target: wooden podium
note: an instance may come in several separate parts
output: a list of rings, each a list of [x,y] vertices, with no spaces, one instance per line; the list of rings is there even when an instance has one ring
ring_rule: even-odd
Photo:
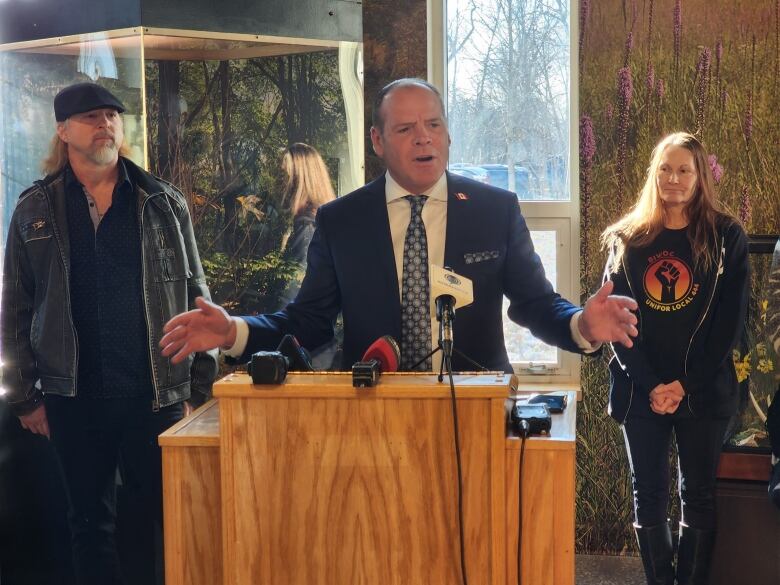
[[[438,383],[435,375],[385,374],[375,389],[353,389],[350,374],[293,374],[280,386],[253,386],[246,375],[231,375],[215,385],[213,401],[162,435],[164,479],[166,583],[174,584],[399,584],[460,583],[457,477],[449,383]],[[505,416],[510,379],[508,375],[456,375],[456,388],[463,472],[465,550],[470,584],[502,584],[516,581],[517,512],[519,440],[506,437]],[[523,583],[568,584],[574,583],[574,394],[565,415],[559,415],[551,437],[528,441],[525,458],[523,517],[538,518],[544,525],[523,527]]]

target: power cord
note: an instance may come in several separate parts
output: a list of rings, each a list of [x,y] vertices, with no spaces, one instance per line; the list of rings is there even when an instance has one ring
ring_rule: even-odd
[[[530,426],[527,420],[520,420],[520,427],[519,431],[521,439],[521,445],[519,463],[518,500],[518,533],[517,556],[517,584],[521,585],[522,581],[522,565],[521,561],[522,555],[522,495],[523,465],[525,448],[528,436],[530,435]]]
[[[442,365],[446,362],[446,368],[450,384],[455,447],[457,468],[458,492],[458,514],[460,549],[461,577],[463,585],[468,585],[465,554],[465,541],[464,528],[463,505],[463,493],[462,466],[459,435],[459,428],[455,388],[451,364],[451,357],[444,352]]]

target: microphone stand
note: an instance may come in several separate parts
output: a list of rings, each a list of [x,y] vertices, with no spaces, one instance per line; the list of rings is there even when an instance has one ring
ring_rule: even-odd
[[[455,317],[454,305],[456,300],[450,295],[442,295],[436,298],[436,315],[439,322],[439,335],[438,346],[411,368],[411,371],[439,351],[443,352],[438,379],[442,383],[445,364],[449,380],[450,388],[457,476],[458,500],[458,515],[460,562],[460,573],[462,585],[468,585],[468,578],[465,549],[464,517],[463,478],[457,405],[451,360],[453,352],[465,359],[482,370],[487,370],[454,348],[452,328]]]
[[[445,362],[448,364],[448,373],[451,373],[451,360],[453,353],[466,361],[481,371],[487,371],[487,369],[454,347],[452,328],[455,318],[454,304],[456,300],[450,295],[442,295],[436,298],[436,314],[439,325],[439,333],[438,346],[417,362],[410,369],[411,372],[418,366],[426,361],[438,352],[441,351],[443,355],[438,376],[438,382],[443,382]]]

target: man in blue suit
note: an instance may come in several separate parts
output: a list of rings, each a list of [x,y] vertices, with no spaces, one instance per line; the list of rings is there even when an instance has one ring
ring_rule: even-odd
[[[400,79],[381,89],[374,106],[371,134],[374,150],[385,162],[387,173],[360,189],[319,208],[316,231],[309,247],[307,271],[297,298],[279,313],[250,317],[229,317],[221,307],[200,299],[197,309],[177,316],[167,323],[161,345],[175,364],[193,352],[218,347],[245,361],[255,351],[275,348],[284,334],[293,333],[304,347],[314,348],[330,340],[338,313],[343,315],[344,330],[343,367],[358,361],[371,343],[385,334],[401,341],[402,368],[408,368],[436,346],[435,316],[429,313],[428,264],[448,267],[473,281],[474,304],[458,309],[454,329],[455,349],[491,370],[512,371],[504,345],[502,319],[503,295],[510,300],[508,315],[514,322],[529,328],[538,339],[573,352],[594,351],[600,342],[615,341],[630,346],[637,333],[634,300],[611,295],[610,281],[580,309],[559,296],[547,280],[514,194],[446,172],[450,141],[441,96],[433,86],[419,79]],[[456,353],[452,364],[454,370],[474,369]]]

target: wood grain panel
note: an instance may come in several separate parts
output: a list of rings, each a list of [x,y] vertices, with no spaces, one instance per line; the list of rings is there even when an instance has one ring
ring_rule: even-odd
[[[743,480],[758,481],[767,482],[771,471],[771,455],[768,453],[747,453],[723,452],[720,457],[717,473],[718,479]]]
[[[523,485],[522,582],[534,584],[574,585],[574,452],[530,450],[526,449],[523,467]],[[507,495],[507,583],[517,583],[518,496],[519,450],[508,450],[506,463]]]
[[[226,583],[301,583],[458,583],[460,570],[458,532],[456,471],[450,401],[439,399],[379,399],[367,397],[317,400],[261,399],[222,399],[223,493],[234,493],[234,502],[223,502],[225,545]],[[503,475],[492,476],[491,442],[500,442],[490,427],[501,407],[491,405],[491,400],[458,399],[464,473],[466,550],[470,583],[503,583],[503,570],[494,571],[496,563],[504,564],[504,519],[490,508],[498,497],[503,507]],[[491,485],[491,480],[502,484],[498,489]],[[499,517],[501,527],[492,526]]]
[[[166,582],[170,585],[212,585],[221,583],[223,578],[222,551],[221,508],[219,450],[212,447],[169,447],[163,447],[163,497],[164,503]]]
[[[553,432],[551,437],[533,437],[527,440],[523,464],[522,497],[523,512],[522,533],[522,584],[573,585],[575,581],[575,522],[575,444],[573,439],[564,439],[573,435],[576,418],[576,405],[570,397],[570,403],[564,414],[553,416]],[[507,550],[506,555],[506,584],[517,584],[518,503],[521,439],[511,438],[506,440],[506,466],[505,470]]]

